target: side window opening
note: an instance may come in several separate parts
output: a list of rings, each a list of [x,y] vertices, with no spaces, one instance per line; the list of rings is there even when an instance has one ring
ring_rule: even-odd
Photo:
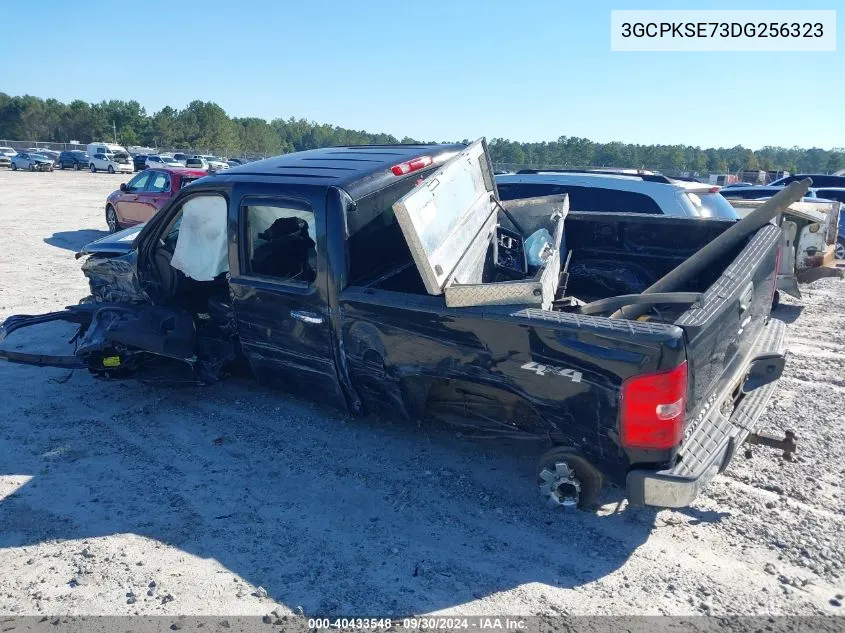
[[[650,196],[635,192],[597,187],[573,185],[558,185],[547,183],[521,183],[518,192],[520,198],[540,197],[565,193],[569,195],[570,207],[571,211],[598,212],[637,213],[662,214],[660,207]]]
[[[365,285],[369,280],[412,261],[412,257],[399,224],[395,216],[391,205],[408,193],[420,182],[435,170],[430,169],[419,173],[416,178],[408,178],[369,195],[358,201],[358,209],[361,216],[374,218],[347,239],[348,277],[350,285]],[[416,275],[416,268],[411,272]]]
[[[497,187],[500,200],[505,201],[519,198],[519,183],[504,183],[498,184],[497,182]]]
[[[127,186],[128,191],[142,191],[145,187],[149,178],[149,173],[142,173],[132,180],[131,180]]]
[[[226,278],[229,270],[227,228],[228,200],[218,193],[207,193],[193,196],[185,199],[159,235],[157,246],[152,249],[150,264],[155,271],[159,290],[174,305],[190,312],[200,313],[207,312],[212,300],[225,301],[228,296],[228,283]]]
[[[269,277],[292,285],[309,286],[316,280],[317,264],[316,229],[315,214],[311,209],[292,203],[282,205],[244,205],[243,212],[246,222],[245,262],[244,273]]]

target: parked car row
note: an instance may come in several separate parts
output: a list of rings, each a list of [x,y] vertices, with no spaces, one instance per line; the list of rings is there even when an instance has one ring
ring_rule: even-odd
[[[133,159],[135,172],[152,167],[185,167],[193,169],[198,169],[216,171],[224,170],[245,163],[240,159],[227,160],[211,155],[188,155],[176,152],[172,154],[168,153],[158,154],[134,154]]]
[[[119,145],[107,143],[93,143],[88,145],[87,150],[66,150],[59,152],[42,148],[30,148],[20,151],[8,146],[0,146],[0,167],[7,167],[13,169],[26,169],[34,171],[52,171],[43,165],[45,160],[50,162],[53,168],[58,169],[89,170],[93,173],[100,171],[111,173],[132,173],[152,167],[185,167],[210,171],[220,171],[249,162],[239,158],[225,159],[211,155],[190,155],[178,152],[157,154],[131,153]],[[12,158],[21,155],[13,167]]]

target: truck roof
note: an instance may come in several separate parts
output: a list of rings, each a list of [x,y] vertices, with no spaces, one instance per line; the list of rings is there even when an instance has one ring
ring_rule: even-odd
[[[430,156],[433,160],[443,155],[461,151],[465,146],[461,144],[396,144],[392,145],[370,145],[331,147],[296,152],[249,163],[220,172],[215,177],[235,180],[240,176],[271,176],[285,181],[306,182],[314,184],[344,188],[354,200],[360,198],[387,185],[398,177],[391,171],[392,167],[422,156]]]

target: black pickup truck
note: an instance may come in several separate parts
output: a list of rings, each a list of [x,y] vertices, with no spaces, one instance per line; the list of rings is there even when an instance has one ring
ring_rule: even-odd
[[[455,424],[471,437],[536,438],[550,445],[537,468],[539,490],[551,506],[592,505],[605,478],[623,487],[632,503],[677,508],[689,504],[712,477],[725,468],[741,444],[756,432],[756,423],[783,368],[783,323],[770,317],[780,229],[766,224],[675,293],[654,295],[637,319],[610,318],[651,284],[729,228],[734,222],[609,213],[569,213],[566,196],[500,202],[484,141],[468,145],[416,145],[337,147],[284,155],[219,172],[188,185],[142,229],[130,229],[89,245],[81,254],[92,293],[78,305],[46,315],[9,317],[0,328],[1,356],[17,362],[82,368],[107,377],[167,375],[174,367],[207,384],[235,371],[249,371],[256,379],[361,415],[367,413]],[[15,344],[14,330],[58,319],[79,324],[73,356],[31,354]]]

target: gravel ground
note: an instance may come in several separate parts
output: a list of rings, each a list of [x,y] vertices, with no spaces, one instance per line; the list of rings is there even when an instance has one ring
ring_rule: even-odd
[[[209,388],[166,389],[129,381],[99,382],[85,372],[0,364],[0,614],[290,614],[394,615],[411,613],[496,614],[837,614],[845,592],[845,426],[841,423],[845,396],[845,283],[824,279],[804,289],[805,299],[779,307],[778,316],[788,321],[791,358],[762,424],[767,431],[795,430],[800,439],[796,462],[784,462],[775,451],[756,449],[751,460],[740,456],[692,507],[678,512],[628,508],[619,490],[607,489],[599,512],[556,513],[541,506],[532,484],[535,448],[469,442],[443,430],[355,419],[235,379]],[[0,171],[0,315],[49,311],[77,301],[88,292],[73,250],[104,233],[103,199],[123,178],[86,172],[14,173]]]

